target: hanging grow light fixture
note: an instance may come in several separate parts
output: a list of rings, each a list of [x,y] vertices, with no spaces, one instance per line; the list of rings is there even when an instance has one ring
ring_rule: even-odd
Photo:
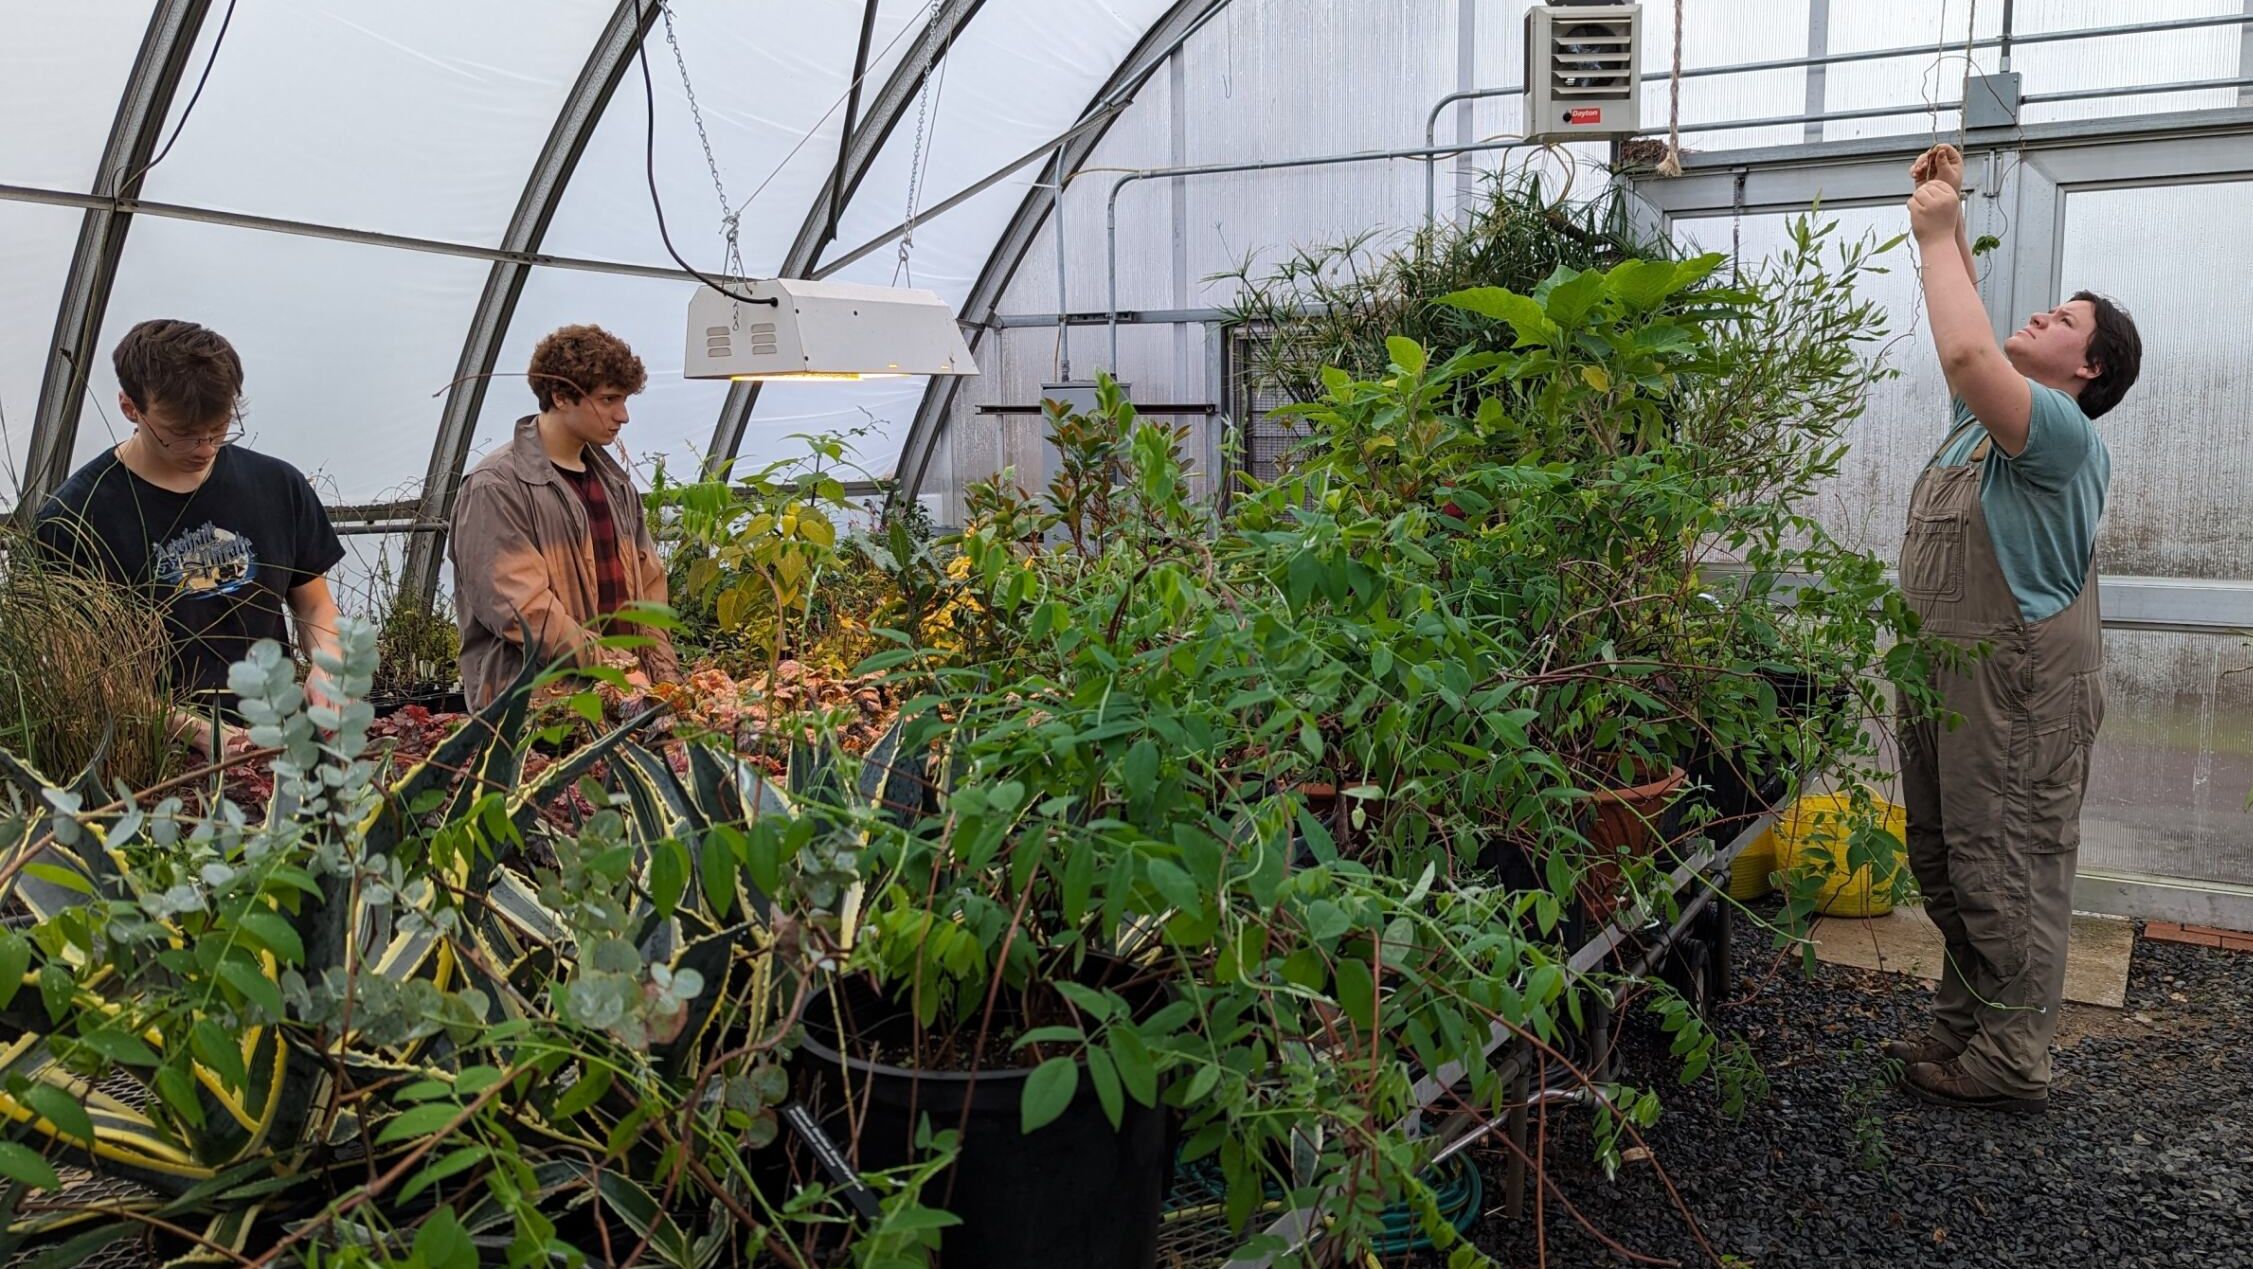
[[[780,278],[737,283],[729,293],[700,285],[689,305],[684,373],[687,378],[750,381],[840,381],[911,376],[979,374],[948,305],[929,291]]]

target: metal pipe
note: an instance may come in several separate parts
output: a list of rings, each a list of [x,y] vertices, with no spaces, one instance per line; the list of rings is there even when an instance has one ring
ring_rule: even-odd
[[[1962,109],[1961,100],[1827,112],[1814,115],[1775,116],[1746,120],[1720,121],[1682,125],[1678,130],[1683,133],[1723,131],[1781,126],[1804,122],[1825,122],[1886,117],[1934,111]],[[2180,92],[2253,87],[2253,76],[2110,87],[2023,95],[2022,105]]]
[[[493,262],[669,280],[694,281],[694,276],[678,268],[650,266],[490,247],[193,206],[25,186],[0,184],[0,202],[17,202],[109,211],[126,214],[200,223]],[[722,277],[723,281],[750,281],[754,279]]]
[[[2007,51],[2014,46],[2253,24],[2253,13],[2162,20],[2117,26],[2019,34],[2006,27],[2002,36],[1971,40],[1963,48],[2001,48],[2005,53],[2004,69],[2008,69]],[[1684,69],[1683,79],[1838,65],[1932,54],[1931,44],[1842,52]],[[1428,114],[1425,135],[1427,146],[1434,143],[1438,119],[1448,106],[1467,101],[1523,94],[1523,85],[1456,91],[1439,98]],[[1436,214],[1436,167],[1427,162],[1427,221]],[[1672,78],[1671,72],[1662,71],[1640,75],[1640,83],[1665,82]],[[1821,122],[1839,117],[1834,115],[1801,116],[1777,122]],[[1681,128],[1683,132],[1713,129],[1714,125]],[[2027,101],[2061,98],[2023,98]]]
[[[2253,86],[2253,75],[2230,78],[2184,81],[2151,85],[2126,86],[2087,90],[2077,90],[2026,95],[2021,98],[2022,103],[2033,104],[2138,95],[2234,88],[2241,89]]]
[[[1748,120],[1731,120],[1681,124],[1677,131],[1684,134],[1781,126],[1803,123],[1816,123],[1888,117],[1932,111],[1961,110],[1962,101],[1946,101],[1824,112],[1812,115],[1773,116]]]
[[[1067,300],[1067,271],[1065,201],[1067,182],[1063,174],[1064,160],[1063,150],[1057,151],[1055,193],[1052,211],[1056,249],[1057,289],[1057,319],[1059,350],[1058,376],[1060,382],[1070,382],[1069,327],[1070,310]]]
[[[1109,371],[1117,373],[1118,289],[1117,251],[1118,229],[1117,209],[1120,192],[1129,184],[1142,180],[1327,166],[1363,162],[1439,157],[1462,153],[1504,151],[1528,145],[1521,140],[1459,145],[1359,152],[1283,160],[1269,160],[1142,169],[1124,173],[1114,181],[1107,202],[1107,325],[1109,333]]]
[[[1523,94],[1522,85],[1505,88],[1464,90],[1451,93],[1441,99],[1429,112],[1424,133],[1425,147],[1436,147],[1436,130],[1439,117],[1449,105],[1476,99]],[[1436,222],[1436,159],[1428,159],[1424,162],[1426,182],[1426,224],[1430,225]]]

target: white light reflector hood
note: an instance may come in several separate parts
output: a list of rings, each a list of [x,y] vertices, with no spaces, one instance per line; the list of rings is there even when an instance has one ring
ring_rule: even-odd
[[[948,305],[929,291],[794,279],[772,279],[730,283],[731,290],[746,300],[699,285],[689,305],[684,375],[690,379],[847,379],[917,375],[974,375],[979,373]]]

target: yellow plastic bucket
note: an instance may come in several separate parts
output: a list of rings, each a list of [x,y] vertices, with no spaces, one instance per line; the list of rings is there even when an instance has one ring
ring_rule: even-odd
[[[1873,876],[1873,867],[1865,865],[1848,874],[1845,869],[1852,812],[1848,794],[1805,796],[1782,814],[1772,832],[1776,870],[1789,873],[1804,866],[1823,878],[1815,910],[1825,915],[1848,917],[1876,917],[1892,910],[1891,889],[1905,858],[1906,809],[1879,799],[1872,803],[1879,816],[1877,826],[1892,838],[1883,873]]]
[[[1777,869],[1775,830],[1771,828],[1760,835],[1732,860],[1726,892],[1731,899],[1747,901],[1765,896],[1774,890],[1772,875]]]

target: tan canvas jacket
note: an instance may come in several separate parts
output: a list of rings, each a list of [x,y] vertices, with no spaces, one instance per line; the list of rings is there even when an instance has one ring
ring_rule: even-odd
[[[576,664],[590,664],[595,633],[587,625],[600,615],[593,542],[582,503],[555,468],[539,438],[534,416],[518,420],[512,444],[487,456],[466,477],[458,498],[449,550],[454,572],[462,684],[473,709],[489,702],[515,679],[524,661],[524,628],[543,661],[570,655]],[[622,465],[590,446],[587,458],[608,492],[633,601],[664,603],[668,597],[666,573],[647,527],[641,499]],[[644,630],[655,642],[640,652],[643,669],[653,682],[677,679],[678,659],[664,630]]]

